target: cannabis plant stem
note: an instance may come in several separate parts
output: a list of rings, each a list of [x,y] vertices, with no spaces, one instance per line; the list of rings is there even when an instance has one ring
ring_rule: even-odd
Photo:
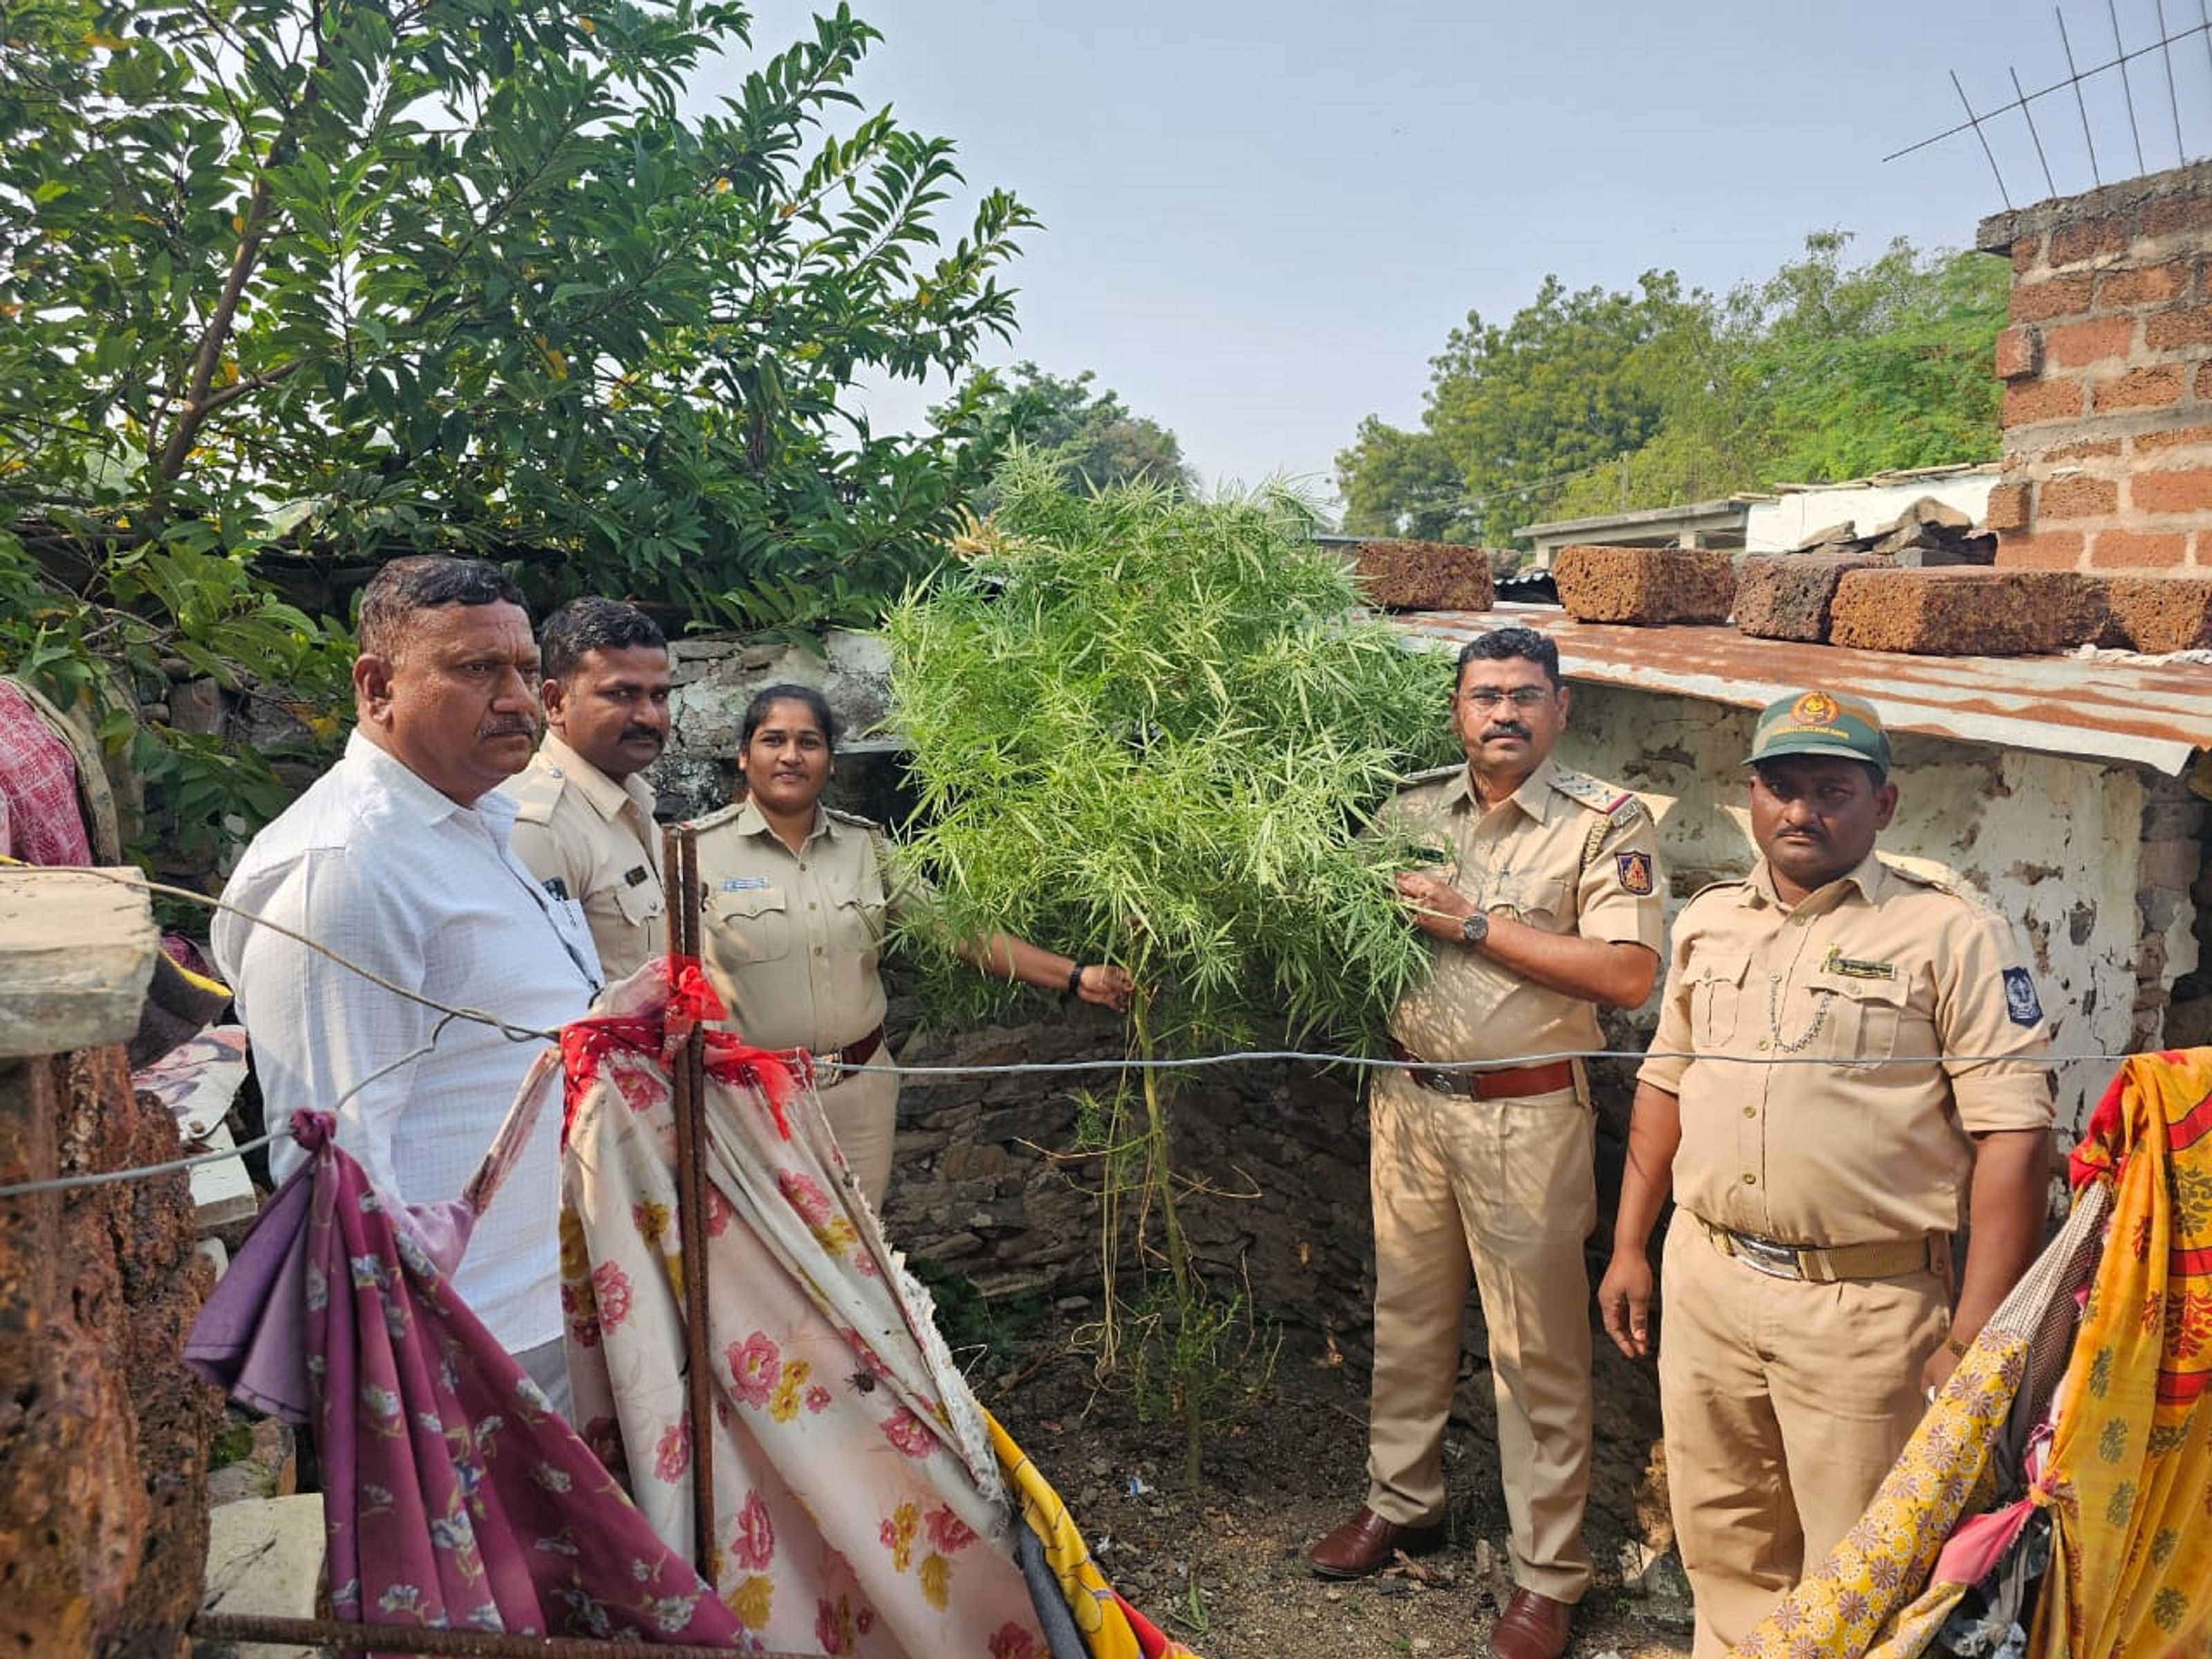
[[[1148,1064],[1141,1072],[1147,1121],[1146,1182],[1159,1200],[1164,1244],[1176,1298],[1177,1327],[1170,1352],[1182,1355],[1198,1320],[1200,1295],[1176,1210],[1167,1097],[1157,1068]],[[1188,1385],[1180,1364],[1170,1362],[1171,1389],[1183,1421],[1185,1434],[1185,1482],[1194,1497],[1202,1489],[1202,1403]],[[1138,1053],[1146,1062],[1157,1058],[1149,1020],[1149,999],[1141,989],[1133,1006],[1133,1035]],[[1139,987],[1146,983],[1141,974],[1144,953],[1139,953]]]

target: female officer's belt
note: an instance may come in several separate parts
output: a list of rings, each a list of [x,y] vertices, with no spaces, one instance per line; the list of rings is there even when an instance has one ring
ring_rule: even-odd
[[[1939,1272],[1937,1250],[1948,1251],[1948,1240],[1939,1234],[1914,1240],[1885,1241],[1833,1247],[1796,1246],[1717,1226],[1690,1212],[1717,1250],[1767,1276],[1820,1283],[1898,1277],[1925,1271]]]
[[[1572,1087],[1574,1077],[1571,1063],[1563,1060],[1538,1065],[1506,1067],[1486,1071],[1446,1070],[1423,1066],[1421,1059],[1393,1039],[1388,1044],[1394,1058],[1409,1066],[1407,1076],[1418,1086],[1439,1093],[1486,1100],[1533,1097]]]
[[[884,1036],[884,1028],[880,1024],[870,1032],[836,1050],[826,1054],[817,1054],[813,1057],[817,1066],[859,1066],[864,1064],[881,1048]],[[817,1089],[832,1087],[849,1079],[851,1073],[841,1071],[831,1071],[817,1079]]]

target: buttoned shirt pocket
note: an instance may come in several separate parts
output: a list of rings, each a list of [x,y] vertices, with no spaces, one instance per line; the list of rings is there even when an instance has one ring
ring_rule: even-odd
[[[1503,884],[1494,902],[1504,904],[1526,924],[1548,933],[1565,933],[1573,931],[1576,915],[1575,888],[1571,883],[1561,880],[1533,878],[1512,879]]]
[[[1826,1002],[1830,1038],[1821,1047],[1824,1053],[1838,1060],[1886,1060],[1896,1055],[1908,1007],[1910,986],[1904,976],[1856,977],[1823,974],[1812,986],[1815,996]]]
[[[1688,996],[1694,1042],[1699,1050],[1722,1048],[1735,1037],[1744,1021],[1745,983],[1750,963],[1749,953],[1713,951],[1698,953],[1688,969]]]
[[[791,953],[797,931],[790,914],[787,892],[781,886],[765,886],[715,891],[708,896],[708,907],[710,925],[716,930],[724,953],[732,960],[746,963],[781,960]]]
[[[616,908],[625,922],[633,927],[641,927],[662,914],[665,908],[665,897],[658,878],[650,878],[633,884],[625,880],[619,881],[611,889]]]
[[[858,953],[872,965],[880,948],[886,924],[886,906],[878,884],[874,891],[847,895],[835,902],[830,920],[830,947],[834,951]]]

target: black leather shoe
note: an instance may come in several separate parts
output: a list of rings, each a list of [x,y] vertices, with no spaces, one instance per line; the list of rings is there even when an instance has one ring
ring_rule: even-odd
[[[1445,1540],[1442,1524],[1402,1525],[1385,1520],[1364,1505],[1352,1518],[1331,1532],[1307,1552],[1307,1559],[1315,1575],[1329,1578],[1353,1578],[1367,1576],[1390,1564],[1400,1552],[1412,1556],[1433,1552]]]

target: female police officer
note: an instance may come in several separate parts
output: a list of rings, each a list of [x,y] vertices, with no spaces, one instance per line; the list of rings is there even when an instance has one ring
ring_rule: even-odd
[[[887,919],[898,905],[884,865],[882,830],[870,821],[819,805],[835,761],[836,725],[823,696],[809,687],[775,684],[754,695],[744,717],[738,762],[748,787],[745,799],[696,821],[704,968],[746,1041],[762,1047],[805,1047],[819,1060],[878,1064],[886,1000],[878,968]],[[847,1161],[872,1205],[879,1205],[890,1177],[898,1081],[891,1072],[823,1072],[817,1079],[827,1115]],[[1001,932],[955,948],[979,970],[1120,1010],[1127,1008],[1133,984],[1120,967],[1077,963]]]

